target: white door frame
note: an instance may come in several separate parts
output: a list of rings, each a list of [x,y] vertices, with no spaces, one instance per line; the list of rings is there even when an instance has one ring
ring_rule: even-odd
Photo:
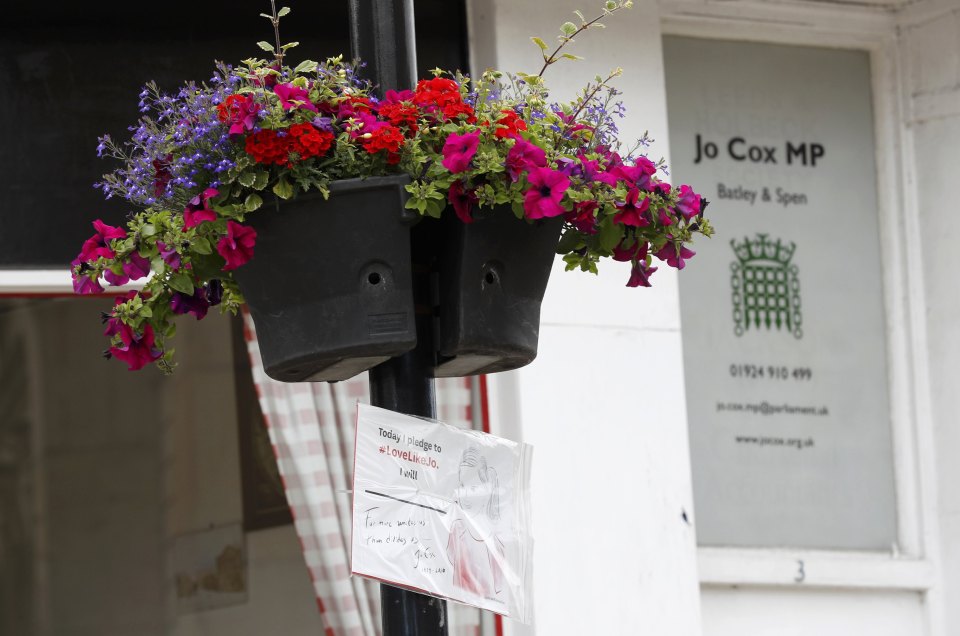
[[[928,636],[945,636],[940,569],[934,436],[929,394],[928,363],[917,193],[907,185],[915,183],[912,138],[908,129],[909,100],[897,15],[891,11],[819,5],[697,0],[659,0],[664,35],[867,50],[871,58],[882,270],[887,328],[888,367],[899,541],[887,552],[861,552],[791,549],[698,548],[700,580],[703,587],[762,586],[911,591],[923,594]]]

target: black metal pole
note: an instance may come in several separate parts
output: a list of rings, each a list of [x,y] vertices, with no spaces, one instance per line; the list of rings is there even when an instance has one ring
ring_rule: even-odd
[[[414,291],[416,308],[417,347],[413,350],[371,369],[369,375],[372,404],[406,414],[436,418],[435,390],[432,370],[435,363],[432,302],[431,241],[420,232],[414,232],[412,247],[414,263]],[[350,0],[349,9],[352,56],[367,62],[362,74],[375,83],[381,96],[388,89],[412,88],[416,80],[416,63],[413,0]],[[381,583],[382,624],[384,636],[447,636],[446,602],[442,600]]]

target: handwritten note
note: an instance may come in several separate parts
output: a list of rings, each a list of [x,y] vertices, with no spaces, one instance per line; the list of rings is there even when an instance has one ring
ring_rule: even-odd
[[[362,404],[358,406],[353,512],[352,573],[500,613],[527,623],[530,618],[530,571],[531,545],[529,529],[528,477],[530,446]]]

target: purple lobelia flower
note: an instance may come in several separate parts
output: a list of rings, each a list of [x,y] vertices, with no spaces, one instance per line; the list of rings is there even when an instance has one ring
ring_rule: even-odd
[[[555,217],[566,212],[560,203],[570,184],[569,178],[561,172],[545,167],[537,167],[529,171],[527,178],[532,187],[524,193],[524,200],[523,205],[526,217],[532,219]]]
[[[479,131],[463,134],[451,134],[447,139],[442,150],[444,158],[442,161],[443,166],[455,174],[465,171],[469,166],[471,160],[476,153],[479,143]]]

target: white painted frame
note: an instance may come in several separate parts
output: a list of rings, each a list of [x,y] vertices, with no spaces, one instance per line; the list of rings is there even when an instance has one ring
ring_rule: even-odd
[[[825,5],[764,3],[745,1],[659,0],[663,34],[668,35],[866,50],[871,58],[882,275],[887,326],[888,371],[899,541],[889,552],[862,552],[789,549],[700,547],[697,554],[702,587],[759,586],[865,589],[917,592],[923,594],[927,635],[945,636],[942,602],[933,424],[930,405],[927,348],[917,194],[909,185],[915,183],[912,138],[907,128],[910,105],[895,12]]]

